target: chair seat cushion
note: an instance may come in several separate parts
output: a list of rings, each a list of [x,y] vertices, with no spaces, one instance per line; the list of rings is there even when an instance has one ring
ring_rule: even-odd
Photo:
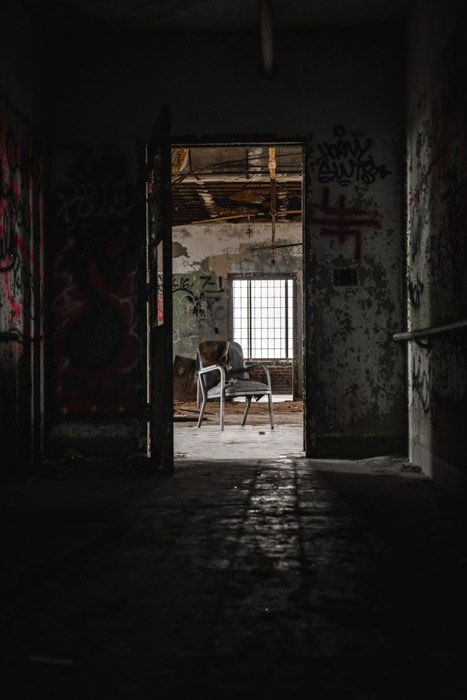
[[[255,396],[261,396],[269,392],[268,386],[266,384],[252,380],[239,380],[232,384],[227,384],[225,388],[225,397],[252,395]],[[219,398],[221,393],[220,388],[220,383],[219,383],[207,391],[207,398]]]

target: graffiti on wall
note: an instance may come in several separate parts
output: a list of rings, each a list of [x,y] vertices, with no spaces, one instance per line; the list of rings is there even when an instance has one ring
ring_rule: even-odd
[[[420,307],[422,295],[424,289],[424,285],[417,273],[409,277],[408,284],[408,290],[409,298],[414,309],[418,309]]]
[[[408,205],[411,261],[416,262],[421,250],[434,275],[446,273],[452,277],[457,285],[463,284],[466,275],[467,237],[465,221],[465,171],[463,137],[466,124],[456,118],[457,112],[448,107],[449,101],[445,95],[441,100],[435,99],[430,102],[424,92],[417,101],[420,115],[417,135],[409,160],[409,192]],[[449,269],[444,269],[449,262]]]
[[[416,261],[422,249],[426,248],[427,241],[426,236],[430,223],[433,208],[432,195],[430,184],[433,176],[438,176],[443,160],[447,144],[445,128],[439,129],[439,116],[437,112],[436,101],[430,110],[427,105],[425,97],[420,97],[419,105],[423,113],[417,133],[414,151],[411,156],[408,205],[410,240],[410,255],[412,262]]]
[[[174,275],[172,287],[173,297],[174,343],[180,353],[192,356],[200,342],[204,339],[206,334],[208,338],[223,333],[220,329],[227,316],[225,292],[222,287],[222,278],[209,274],[193,273],[184,275]]]
[[[430,383],[428,377],[429,358],[427,353],[420,350],[414,354],[412,361],[411,384],[413,391],[425,413],[430,412],[431,402],[431,396]]]
[[[39,259],[42,243],[42,163],[37,144],[28,125],[0,103],[0,284],[2,288],[0,295],[0,339],[11,344],[15,355],[19,357],[25,352],[25,342],[34,339],[32,296],[35,278],[42,283],[42,272]]]
[[[62,413],[135,413],[137,409],[138,362],[137,303],[137,275],[141,241],[134,223],[136,188],[130,176],[126,158],[113,148],[97,151],[87,151],[81,156],[55,191],[53,298],[52,305],[54,336],[53,341],[56,407]]]
[[[437,337],[423,346],[418,345],[413,349],[411,373],[411,383],[412,389],[424,412],[434,414],[439,407],[441,401],[458,402],[464,400],[467,392],[467,369],[464,348],[455,335],[450,337]]]
[[[320,142],[317,146],[317,153],[316,164],[318,168],[318,180],[322,183],[335,183],[341,186],[347,186],[352,183],[361,184],[367,186],[375,182],[378,178],[383,179],[392,173],[384,165],[376,162],[372,153],[373,141],[362,132],[348,132],[343,125],[336,125],[333,130],[333,140]]]
[[[349,238],[354,239],[354,257],[357,262],[361,262],[362,246],[362,237],[365,229],[378,229],[382,226],[377,212],[359,208],[347,206],[345,195],[339,195],[336,205],[331,205],[329,188],[325,187],[322,190],[320,203],[313,203],[313,208],[321,213],[311,217],[311,223],[320,227],[320,236],[336,238],[342,244]]]
[[[35,371],[39,365],[42,351],[42,327],[40,301],[42,297],[42,252],[43,230],[42,195],[42,162],[40,144],[28,122],[0,95],[0,432],[4,433],[5,444],[15,443],[15,453],[18,459],[31,457],[30,448],[34,449],[33,436],[33,410],[38,404],[40,389],[34,380]],[[16,439],[19,433],[22,440]]]

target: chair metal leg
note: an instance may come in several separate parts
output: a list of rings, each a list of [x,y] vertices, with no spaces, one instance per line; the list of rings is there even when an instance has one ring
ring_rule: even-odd
[[[224,393],[222,390],[220,398],[220,428],[222,432],[224,429],[224,408],[225,400]]]
[[[251,403],[251,399],[252,400],[250,396],[247,396],[246,399],[246,404],[245,408],[241,425],[244,426],[246,422],[246,420]]]
[[[272,408],[272,396],[269,392],[268,397],[269,409],[269,413],[270,419],[271,429],[274,429],[273,406]]]
[[[197,428],[200,428],[202,424],[203,417],[206,404],[206,400],[202,396],[202,401],[200,409],[200,411],[198,419]]]

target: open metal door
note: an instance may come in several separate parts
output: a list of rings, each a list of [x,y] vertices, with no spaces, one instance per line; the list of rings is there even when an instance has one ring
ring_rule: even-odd
[[[173,470],[173,413],[172,328],[172,243],[171,220],[171,141],[170,126],[171,120],[170,107],[164,106],[161,110],[149,144],[146,149],[146,269],[147,301],[146,305],[147,355],[148,454],[158,471],[170,474]]]

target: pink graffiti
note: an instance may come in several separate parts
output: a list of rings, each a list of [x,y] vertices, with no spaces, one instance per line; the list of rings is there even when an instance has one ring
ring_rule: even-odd
[[[15,301],[11,290],[8,271],[3,273],[4,279],[4,284],[6,296],[11,313],[11,317],[12,323],[16,321],[21,317],[22,311],[21,305]]]
[[[33,339],[35,322],[33,316],[35,287],[34,280],[43,283],[42,264],[42,227],[43,223],[41,185],[42,164],[34,144],[31,132],[27,124],[9,108],[0,105],[0,271],[3,279],[4,303],[0,308],[0,330],[10,335],[13,354],[18,358],[26,351],[24,341]],[[36,246],[37,253],[33,252]]]
[[[164,308],[163,296],[159,295],[157,299],[157,318],[158,324],[162,324],[164,321]]]

